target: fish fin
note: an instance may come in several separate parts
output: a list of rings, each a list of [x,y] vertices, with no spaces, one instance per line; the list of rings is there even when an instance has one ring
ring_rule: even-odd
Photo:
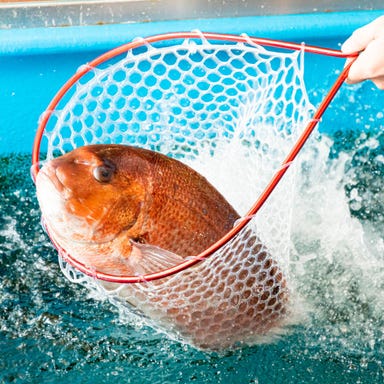
[[[131,255],[133,255],[135,273],[141,275],[153,273],[170,268],[183,262],[184,260],[182,257],[174,253],[159,247],[153,245],[138,243],[131,240],[132,250]]]

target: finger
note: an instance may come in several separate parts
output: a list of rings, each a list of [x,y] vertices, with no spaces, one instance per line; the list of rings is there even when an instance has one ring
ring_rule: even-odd
[[[348,66],[353,59],[354,58],[347,58],[344,64],[344,67]]]
[[[384,90],[384,77],[379,77],[381,78],[373,79],[373,82],[377,87],[378,88],[382,90]]]
[[[378,37],[380,32],[384,27],[384,16],[381,16],[370,23],[354,31],[352,35],[344,42],[341,48],[342,52],[347,53],[351,53],[361,51],[366,48],[367,45],[373,40]]]
[[[356,60],[352,65],[349,71],[347,79],[347,83],[356,83],[368,79],[376,79],[384,76],[384,37],[371,42],[364,51],[360,53],[360,54]]]
[[[374,30],[372,25],[369,24],[365,26],[354,31],[352,35],[345,41],[341,47],[341,51],[345,53],[350,53],[362,51],[369,43],[369,42],[373,40],[374,36]]]

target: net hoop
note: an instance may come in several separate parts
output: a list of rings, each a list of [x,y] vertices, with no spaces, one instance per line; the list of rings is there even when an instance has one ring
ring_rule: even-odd
[[[179,39],[199,39],[212,40],[235,43],[241,43],[297,51],[302,51],[314,54],[329,56],[337,58],[351,58],[350,62],[345,66],[316,110],[313,116],[291,149],[281,166],[272,177],[270,181],[246,215],[238,221],[234,227],[224,236],[200,254],[173,267],[154,273],[136,276],[119,276],[103,273],[90,268],[76,260],[54,241],[48,232],[48,235],[62,258],[77,270],[86,275],[104,281],[123,284],[148,282],[168,277],[195,265],[210,256],[230,241],[243,229],[262,207],[291,165],[320,120],[322,116],[347,77],[349,69],[359,53],[346,54],[338,50],[288,42],[277,40],[251,37],[244,35],[223,34],[197,31],[198,32],[178,32],[156,35],[145,38],[140,38],[104,53],[79,69],[62,87],[53,98],[43,114],[38,126],[33,145],[32,156],[32,177],[34,182],[39,171],[40,155],[40,146],[47,124],[60,101],[76,82],[90,71],[96,68],[101,64],[119,55],[140,47],[157,42]]]

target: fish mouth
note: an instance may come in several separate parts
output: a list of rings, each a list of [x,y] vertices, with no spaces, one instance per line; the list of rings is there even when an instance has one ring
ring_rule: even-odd
[[[72,194],[69,188],[66,187],[63,181],[60,177],[59,168],[53,166],[49,164],[45,164],[41,169],[38,174],[37,179],[42,178],[47,182],[51,183],[59,194],[61,195],[62,199],[66,201],[70,198]]]

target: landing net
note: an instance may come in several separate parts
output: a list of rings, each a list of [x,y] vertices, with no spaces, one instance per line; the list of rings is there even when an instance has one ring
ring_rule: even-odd
[[[46,152],[46,161],[80,146],[101,143],[127,144],[158,151],[187,163],[206,177],[229,201],[243,217],[231,232],[208,250],[168,270],[145,276],[111,276],[89,269],[59,247],[60,263],[64,273],[69,279],[103,291],[114,302],[130,311],[134,307],[158,328],[199,347],[218,349],[240,343],[252,344],[273,330],[278,334],[292,319],[290,307],[292,293],[288,273],[290,234],[290,220],[295,177],[293,168],[282,178],[344,79],[346,72],[342,73],[328,97],[315,113],[308,99],[303,78],[303,57],[305,51],[342,57],[341,52],[243,36],[191,32],[170,34],[137,40],[111,51],[80,68],[58,93],[42,117],[34,148],[34,165],[40,161],[40,152]]]

